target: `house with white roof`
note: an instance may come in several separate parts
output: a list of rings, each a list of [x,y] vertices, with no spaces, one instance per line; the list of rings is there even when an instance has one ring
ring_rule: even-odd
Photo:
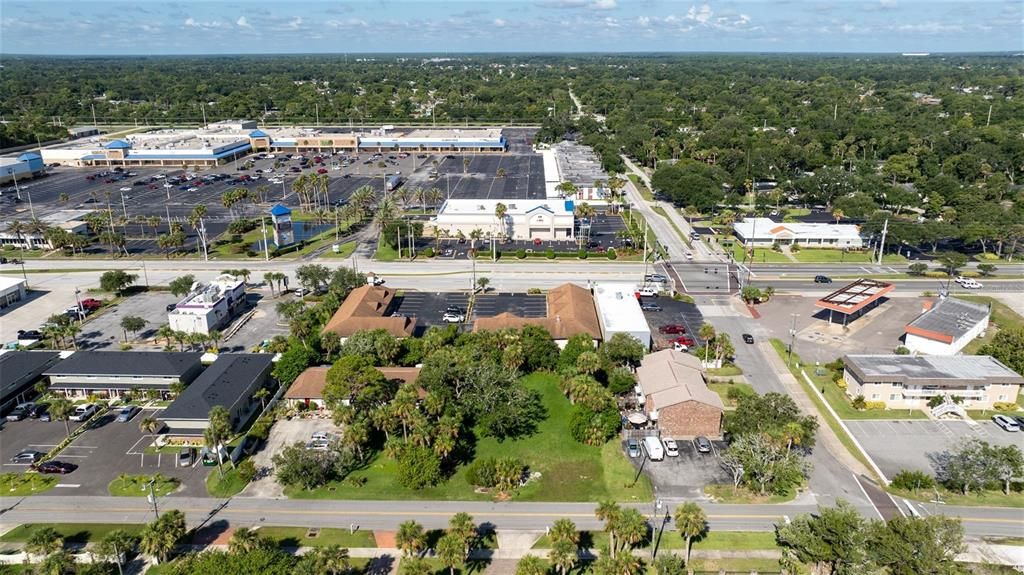
[[[486,199],[448,199],[441,207],[436,217],[430,220],[430,224],[453,238],[461,232],[466,238],[476,229],[480,229],[485,237],[497,237],[518,240],[568,240],[574,238],[574,203],[568,200],[552,199],[517,200],[513,199],[496,200]],[[504,215],[500,220],[496,215],[496,207],[500,202],[506,207]]]
[[[734,235],[746,246],[768,247],[777,242],[782,245],[797,245],[810,248],[859,249],[864,246],[859,226],[848,224],[814,223],[778,223],[768,218],[746,218],[733,225]]]
[[[930,300],[925,302],[923,312],[906,326],[904,345],[913,353],[933,355],[955,355],[974,339],[984,333],[988,327],[991,313],[989,306],[960,299],[947,297],[934,302]]]

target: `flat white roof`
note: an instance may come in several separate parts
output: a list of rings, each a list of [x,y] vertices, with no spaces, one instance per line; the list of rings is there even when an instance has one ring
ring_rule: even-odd
[[[13,288],[26,283],[26,279],[5,275],[0,275],[0,291],[5,293]]]
[[[860,239],[860,231],[859,226],[848,224],[814,223],[778,223],[768,218],[746,218],[740,222],[736,222],[733,226],[735,231],[744,238],[771,239],[787,231],[796,239]]]
[[[627,283],[598,283],[594,289],[595,303],[603,325],[606,331],[619,332],[649,332],[650,329],[639,302],[635,295],[635,284]]]
[[[558,199],[529,199],[525,200],[509,199],[448,199],[441,207],[438,215],[478,215],[485,214],[493,217],[496,205],[500,202],[505,204],[507,210],[505,215],[510,216],[525,214],[539,208],[549,210],[553,215],[566,214],[572,214],[572,210],[567,209],[566,201]]]

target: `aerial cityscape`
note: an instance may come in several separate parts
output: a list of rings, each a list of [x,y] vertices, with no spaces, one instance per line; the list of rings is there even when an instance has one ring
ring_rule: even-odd
[[[94,2],[0,1],[0,574],[93,575],[319,574],[1002,575],[1024,572],[1024,152],[1024,6],[1017,2],[803,1],[701,3],[577,0],[506,2]]]

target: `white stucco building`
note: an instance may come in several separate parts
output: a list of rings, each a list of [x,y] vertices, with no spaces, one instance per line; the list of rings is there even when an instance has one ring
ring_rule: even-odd
[[[461,232],[466,238],[476,229],[480,229],[485,237],[498,237],[519,240],[565,240],[574,238],[574,203],[568,200],[550,199],[539,200],[493,199],[449,199],[441,207],[437,215],[429,223],[453,238]],[[495,206],[502,202],[506,207],[504,218],[499,221],[495,214]]]
[[[651,345],[651,332],[635,292],[635,284],[621,283],[599,283],[594,287],[593,292],[603,338],[606,343],[616,333],[625,333],[637,339],[648,349]]]
[[[237,311],[245,302],[245,282],[225,273],[208,284],[195,283],[190,292],[168,315],[169,324],[172,329],[189,333],[198,333],[207,334],[226,325]]]
[[[26,298],[27,282],[25,279],[11,276],[0,276],[0,310]]]
[[[768,218],[746,218],[733,225],[735,235],[745,246],[770,246],[777,242],[782,245],[797,245],[810,248],[860,249],[864,246],[858,226],[849,224],[813,223],[778,223]]]
[[[933,355],[956,355],[969,343],[987,330],[991,312],[989,306],[954,298],[943,298],[936,302],[926,301],[923,313],[906,326],[904,346],[914,353]]]

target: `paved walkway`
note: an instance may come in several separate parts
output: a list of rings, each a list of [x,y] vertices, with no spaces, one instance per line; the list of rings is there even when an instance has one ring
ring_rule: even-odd
[[[768,342],[762,342],[758,344],[770,367],[775,371],[778,378],[786,389],[788,395],[792,397],[802,412],[814,416],[819,422],[817,440],[844,466],[856,474],[863,475],[870,477],[874,474],[847,450],[838,437],[819,412],[817,407],[807,395],[803,388],[789,370],[786,364],[778,355],[773,347]]]

